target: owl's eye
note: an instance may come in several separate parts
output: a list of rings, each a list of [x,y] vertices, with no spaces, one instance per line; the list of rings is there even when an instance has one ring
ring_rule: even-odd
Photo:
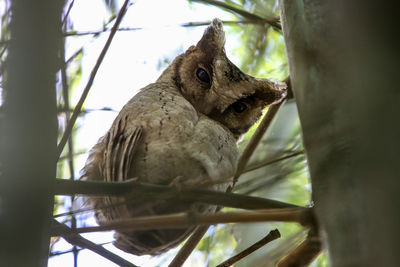
[[[196,75],[199,80],[206,83],[210,84],[210,78],[207,72],[207,71],[202,68],[198,68],[196,72]]]
[[[244,112],[247,108],[247,105],[244,103],[240,101],[238,101],[232,104],[232,108],[233,108],[235,112],[240,113]]]

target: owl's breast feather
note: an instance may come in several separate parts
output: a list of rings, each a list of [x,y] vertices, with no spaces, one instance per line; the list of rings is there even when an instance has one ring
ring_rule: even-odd
[[[238,151],[235,138],[229,130],[219,123],[196,111],[194,107],[182,96],[177,91],[165,89],[162,84],[144,89],[129,102],[123,109],[129,109],[125,112],[136,113],[129,116],[133,119],[129,122],[133,128],[139,125],[143,128],[143,136],[140,144],[134,155],[130,172],[130,177],[137,177],[143,182],[158,184],[170,184],[175,178],[180,177],[189,184],[193,185],[204,182],[214,182],[224,178],[228,178],[233,175],[236,169]],[[122,110],[121,115],[126,111]]]

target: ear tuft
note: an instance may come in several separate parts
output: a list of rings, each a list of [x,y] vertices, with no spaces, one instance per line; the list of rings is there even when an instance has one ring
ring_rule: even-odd
[[[225,40],[225,33],[223,29],[223,25],[222,21],[217,18],[215,18],[210,25],[205,31],[201,40],[197,43],[197,47],[198,47],[203,51],[208,54],[214,54],[218,51],[224,50]]]

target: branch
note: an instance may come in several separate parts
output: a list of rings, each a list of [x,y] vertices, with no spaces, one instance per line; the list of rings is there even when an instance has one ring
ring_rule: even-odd
[[[1,52],[0,50],[0,58],[2,58],[4,53],[5,53],[6,50],[7,52],[8,44],[9,43],[4,43],[4,47],[3,45]],[[0,47],[2,46],[1,44]]]
[[[268,243],[276,239],[281,237],[281,236],[280,232],[276,229],[271,231],[270,230],[269,234],[248,248],[239,253],[220,264],[215,267],[228,267],[232,265],[240,260],[245,257],[262,247]]]
[[[70,104],[69,101],[69,86],[67,76],[66,64],[61,64],[60,70],[61,74],[62,90],[62,94],[65,107],[69,109]],[[75,180],[74,172],[75,173],[74,167],[73,142],[73,135],[71,134],[67,142],[68,150],[67,156],[68,160],[68,164],[70,173],[70,179],[71,181]],[[60,45],[60,57],[65,63],[65,38],[61,38],[63,42]],[[72,0],[70,4],[67,12],[63,20],[62,27],[66,27],[64,23],[66,22],[68,15],[71,10],[75,0]],[[74,263],[77,263],[78,257],[78,251],[76,246],[74,245],[72,249],[72,254],[74,259]],[[71,215],[71,228],[76,229],[76,217]],[[69,121],[70,112],[65,112],[65,121],[67,125]],[[71,203],[74,203],[74,196],[70,196]]]
[[[126,0],[120,10],[116,20],[112,28],[109,36],[103,49],[100,54],[94,67],[92,71],[87,84],[76,106],[68,124],[67,125],[63,136],[57,148],[57,159],[59,158],[68,139],[72,131],[72,129],[77,119],[84,102],[87,96],[92,85],[98,70],[104,58],[106,53],[109,48],[113,38],[121,21],[123,17],[126,12],[129,1],[130,0]]]
[[[198,226],[190,236],[183,246],[179,251],[171,262],[168,266],[169,267],[179,267],[183,265],[186,260],[190,255],[197,245],[200,242],[204,235],[207,231],[209,227],[210,226],[207,225],[203,226]]]
[[[202,238],[207,231],[209,226],[199,226],[190,237],[186,242],[183,247],[174,258],[169,265],[169,267],[175,267],[182,266],[183,264],[190,255]],[[261,164],[245,170],[242,172],[245,173],[251,171],[257,168],[263,167],[274,163],[297,155],[296,153],[304,152],[300,151],[284,157]],[[251,200],[245,200],[239,203],[246,203],[250,205],[253,203],[254,197],[248,197],[246,196],[244,197],[251,198]],[[247,206],[246,209],[253,209],[249,207],[251,206]],[[230,193],[222,193],[221,194],[227,195]],[[237,196],[243,196],[242,194]],[[218,205],[222,205],[220,202]],[[268,200],[263,198],[262,198],[264,200]]]
[[[304,150],[301,150],[279,158],[272,160],[252,165],[254,166],[249,166],[245,168],[241,174],[247,173],[260,168],[265,167],[284,160],[294,157],[298,156],[299,155],[304,154]]]
[[[62,237],[68,242],[73,245],[88,249],[111,261],[120,266],[127,266],[135,267],[137,266],[127,261],[121,257],[111,252],[103,247],[92,242],[84,238],[80,235],[75,233],[72,229],[65,225],[53,219],[53,226],[63,232]]]
[[[63,27],[66,23],[67,19],[74,4],[75,0],[72,0],[68,7],[68,8],[65,15],[62,20],[62,25]]]
[[[304,225],[308,225],[311,212],[311,208],[288,208],[284,209],[266,210],[239,212],[230,212],[210,214],[180,213],[165,215],[151,216],[117,220],[104,223],[100,226],[84,227],[69,230],[75,233],[85,233],[114,230],[118,231],[139,230],[164,229],[177,229],[197,225],[212,225],[222,223],[248,223],[274,221],[287,222],[296,222]],[[62,228],[56,227],[52,227],[51,232],[52,236],[66,235],[70,232],[65,232]]]
[[[106,32],[110,30],[109,28],[104,28],[100,30],[90,31],[77,32],[73,31],[67,32],[64,33],[64,37],[77,36],[96,35]],[[267,22],[259,20],[238,20],[236,21],[223,21],[222,20],[223,24],[229,25],[246,24],[259,24],[261,25],[268,24]],[[211,22],[212,21],[203,21],[199,22],[189,22],[178,25],[181,27],[192,27],[205,26],[209,26]],[[123,27],[125,28],[120,28],[116,31],[132,31],[143,30],[146,28],[140,27]]]
[[[114,113],[120,112],[109,107],[101,107],[103,108],[88,109],[90,108],[81,109],[80,112],[81,113],[85,114],[93,112],[103,111],[110,112],[116,112]],[[73,110],[69,108],[67,108],[63,106],[59,106],[57,109],[57,112],[60,113],[69,112],[73,112]]]
[[[151,184],[139,183],[132,179],[122,182],[73,181],[64,179],[56,179],[55,188],[55,194],[60,195],[71,195],[78,194],[112,196],[118,196],[130,194],[136,195],[139,194],[155,195],[156,199],[167,198],[176,199],[182,201],[191,201],[234,208],[249,209],[284,208],[300,208],[299,206],[274,200],[257,197],[249,196],[226,192],[221,192],[202,189],[178,189],[172,186],[155,185]]]
[[[277,267],[303,266],[307,266],[319,255],[322,250],[322,244],[317,232],[313,229],[311,229],[306,239],[297,247],[286,256],[282,260],[278,262]]]
[[[277,112],[283,103],[284,101],[278,103],[269,107],[267,113],[262,120],[249,142],[246,146],[239,159],[236,173],[233,182],[235,185],[239,177],[243,172],[250,158],[258,145],[264,134],[269,127],[271,123]]]
[[[249,20],[258,21],[269,24],[270,25],[276,30],[281,32],[281,26],[279,22],[279,18],[278,17],[274,18],[264,18],[244,10],[238,7],[235,7],[223,2],[212,0],[191,0],[194,2],[204,3],[219,7],[223,9],[226,9],[235,13]]]

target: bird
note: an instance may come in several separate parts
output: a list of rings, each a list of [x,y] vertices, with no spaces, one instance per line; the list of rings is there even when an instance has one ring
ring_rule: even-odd
[[[122,182],[134,177],[138,182],[157,185],[176,185],[180,188],[202,188],[224,192],[232,183],[232,177],[236,171],[239,152],[237,142],[258,120],[266,106],[279,102],[286,96],[286,85],[282,82],[256,78],[244,73],[228,59],[225,50],[225,34],[222,21],[216,18],[210,24],[197,44],[191,46],[183,53],[175,58],[156,81],[142,88],[122,109],[107,132],[90,151],[88,159],[82,171],[82,179],[90,181]],[[203,212],[216,211],[212,207],[163,198],[143,200],[140,195],[127,197],[88,197],[88,201],[95,211],[95,217],[99,225],[115,220],[190,211]],[[132,230],[116,231],[113,244],[121,250],[136,255],[159,255],[180,244],[194,231],[194,226],[176,229]]]

